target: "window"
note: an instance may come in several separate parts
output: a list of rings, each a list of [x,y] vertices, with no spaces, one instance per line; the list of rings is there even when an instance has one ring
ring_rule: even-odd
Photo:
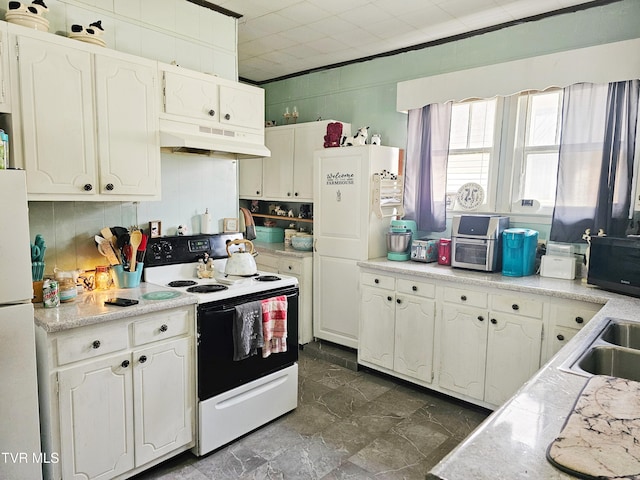
[[[447,191],[449,208],[455,208],[455,196],[459,188],[467,182],[478,182],[485,190],[485,200],[479,211],[510,211],[511,203],[523,200],[536,200],[542,208],[540,213],[550,213],[554,205],[559,148],[562,106],[562,89],[553,89],[542,92],[527,92],[507,98],[496,98],[461,102],[452,104],[448,163],[447,168]]]
[[[452,106],[450,131],[449,152],[447,167],[447,196],[454,196],[460,187],[466,183],[472,181],[480,184],[487,193],[491,190],[490,186],[494,177],[494,146],[498,143],[494,137],[497,133],[499,139],[499,128],[496,128],[497,107],[498,99],[490,99],[457,103]],[[485,206],[487,202],[487,195],[485,195]],[[450,201],[450,206],[454,205]]]
[[[557,89],[550,91],[526,93],[518,96],[517,103],[517,122],[514,153],[514,172],[512,202],[523,200],[538,200],[543,209],[552,209],[555,201],[562,107],[562,90]]]

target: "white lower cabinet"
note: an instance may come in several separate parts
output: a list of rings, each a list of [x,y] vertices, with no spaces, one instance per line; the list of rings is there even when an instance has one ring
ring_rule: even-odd
[[[59,453],[60,463],[46,465],[44,479],[107,479],[128,477],[194,445],[195,405],[194,328],[194,308],[190,306],[137,317],[48,334],[38,328],[38,355],[41,398],[41,423],[43,427],[43,448],[50,453]]]
[[[439,386],[446,390],[450,390],[485,402],[491,405],[500,405],[514,394],[539,368],[542,343],[542,302],[520,296],[504,295],[472,290],[467,290],[449,286],[444,288],[445,303],[442,308],[442,318],[440,334],[440,363]],[[475,305],[466,306],[469,302]]]
[[[362,267],[360,271],[360,283],[358,363],[482,406],[493,408],[504,403],[552,356],[595,315],[602,305],[541,295],[516,292],[490,287],[462,285],[454,282],[416,276]]]
[[[358,362],[364,365],[381,368],[423,383],[431,383],[433,376],[433,337],[435,317],[435,302],[432,298],[435,292],[435,286],[429,283],[363,272],[361,276],[361,297]]]
[[[256,258],[258,269],[263,271],[295,277],[298,281],[299,291],[299,305],[298,340],[300,345],[306,344],[313,340],[313,260],[312,256],[295,257],[288,255],[260,253]]]

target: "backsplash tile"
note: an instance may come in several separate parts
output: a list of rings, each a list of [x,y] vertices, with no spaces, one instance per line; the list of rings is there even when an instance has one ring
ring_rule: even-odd
[[[92,270],[98,265],[107,264],[106,259],[97,252],[94,238],[103,227],[121,226],[127,228],[136,225],[147,231],[149,221],[161,220],[163,235],[175,235],[178,224],[187,224],[191,235],[200,233],[200,215],[208,208],[212,216],[214,232],[221,231],[223,217],[238,217],[237,182],[237,166],[235,160],[193,155],[162,153],[162,200],[155,202],[29,202],[30,234],[32,243],[36,234],[42,234],[47,244],[45,259],[46,264],[45,275],[52,275],[55,267],[64,270]]]

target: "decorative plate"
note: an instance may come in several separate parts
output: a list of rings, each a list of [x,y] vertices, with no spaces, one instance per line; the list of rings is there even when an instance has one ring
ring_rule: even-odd
[[[484,189],[479,183],[469,182],[460,187],[457,193],[457,201],[460,207],[465,210],[470,210],[475,209],[483,203],[484,199]]]
[[[142,295],[141,294],[141,298],[148,300],[166,300],[170,299],[175,298],[181,295],[181,293],[176,291],[155,291],[153,292],[149,292]]]

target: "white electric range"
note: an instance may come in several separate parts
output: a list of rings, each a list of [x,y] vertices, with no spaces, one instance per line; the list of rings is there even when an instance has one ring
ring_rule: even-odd
[[[213,235],[179,236],[150,239],[145,253],[144,270],[145,281],[197,296],[197,337],[196,347],[198,418],[198,435],[194,454],[204,455],[290,411],[297,408],[298,364],[298,287],[297,278],[261,272],[249,277],[224,276],[227,242],[242,238],[242,234],[218,234]],[[273,353],[264,359],[261,352],[239,361],[234,361],[234,324],[237,320],[236,307],[285,295],[287,302],[287,352]],[[198,278],[198,260],[205,259],[205,255],[214,259],[214,278]]]

